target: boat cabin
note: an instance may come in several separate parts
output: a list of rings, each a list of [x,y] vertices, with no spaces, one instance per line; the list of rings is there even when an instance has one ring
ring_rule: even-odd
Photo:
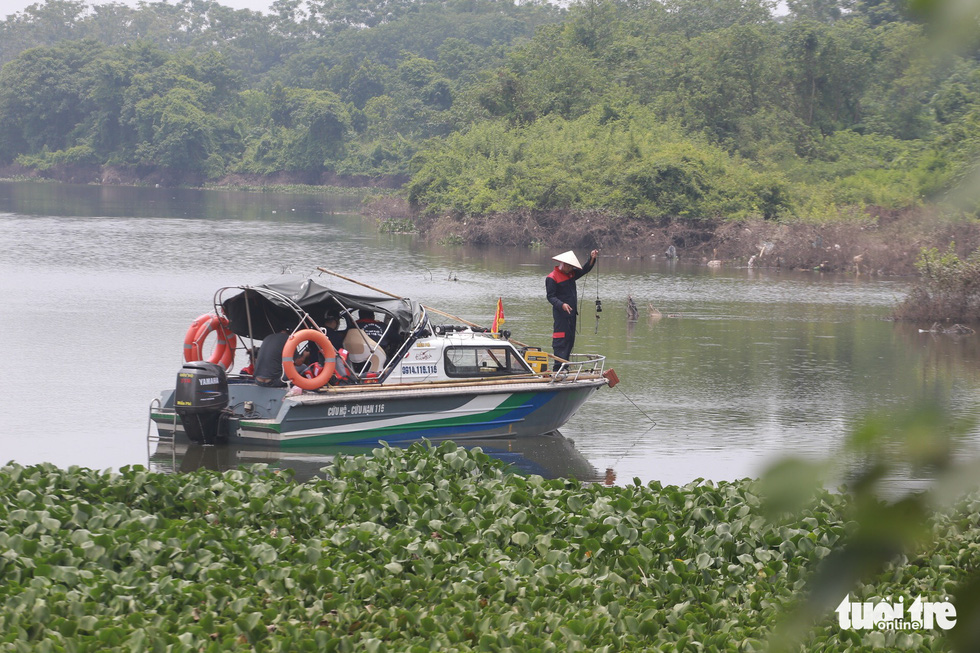
[[[383,382],[386,385],[440,381],[486,379],[535,374],[523,356],[510,342],[467,328],[449,331],[452,327],[436,327],[440,333],[415,339],[406,347],[401,358],[391,361]]]

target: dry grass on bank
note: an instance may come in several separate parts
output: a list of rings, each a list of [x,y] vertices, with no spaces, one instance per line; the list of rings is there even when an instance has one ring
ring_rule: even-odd
[[[850,273],[862,275],[915,275],[915,261],[923,248],[934,247],[946,249],[952,242],[963,257],[980,247],[980,229],[976,220],[953,220],[925,210],[869,213],[846,221],[820,224],[803,222],[783,223],[760,220],[729,222],[698,220],[670,220],[654,221],[613,217],[598,211],[525,211],[477,216],[414,216],[406,203],[397,198],[387,198],[370,213],[380,220],[412,220],[418,232],[429,241],[494,246],[601,249],[607,254],[663,257],[672,245],[679,258],[704,262],[718,261],[723,265],[773,267]]]

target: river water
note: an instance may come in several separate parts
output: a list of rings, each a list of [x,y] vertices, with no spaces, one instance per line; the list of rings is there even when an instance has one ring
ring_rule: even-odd
[[[211,309],[214,291],[221,286],[259,283],[285,271],[309,275],[320,265],[480,324],[490,324],[498,296],[503,298],[507,329],[521,342],[549,347],[551,327],[543,280],[551,268],[550,252],[523,248],[483,249],[422,244],[411,236],[379,234],[373,221],[358,214],[359,195],[289,194],[84,186],[0,181],[0,398],[0,460],[106,469],[148,463],[147,412],[151,400],[173,384],[181,364],[183,335],[193,318]],[[575,351],[604,353],[622,383],[600,392],[555,436],[528,442],[484,443],[501,456],[544,474],[590,476],[609,482],[723,480],[759,475],[771,463],[788,456],[833,458],[856,423],[871,411],[896,411],[933,396],[952,414],[976,419],[980,363],[978,337],[936,336],[886,319],[907,290],[908,280],[701,266],[652,256],[626,258],[604,249],[596,270],[579,283],[582,317]],[[282,454],[210,449],[179,450],[176,467],[262,461],[288,466],[320,466],[325,452]],[[630,296],[640,312],[637,321],[627,319]],[[596,296],[604,308],[596,320]],[[975,448],[976,433],[964,446]]]

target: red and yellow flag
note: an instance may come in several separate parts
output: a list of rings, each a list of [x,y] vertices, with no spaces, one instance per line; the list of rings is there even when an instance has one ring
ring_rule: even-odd
[[[495,315],[493,321],[492,328],[492,332],[495,336],[499,331],[499,326],[505,322],[504,313],[502,302],[502,298],[498,297],[498,301]]]

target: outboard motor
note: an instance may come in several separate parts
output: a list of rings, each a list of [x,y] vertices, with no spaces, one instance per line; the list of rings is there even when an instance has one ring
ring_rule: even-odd
[[[229,395],[227,377],[224,368],[219,365],[201,361],[185,363],[178,374],[174,399],[175,411],[180,418],[186,434],[192,442],[210,444],[227,438],[227,420],[221,420],[229,401]]]

